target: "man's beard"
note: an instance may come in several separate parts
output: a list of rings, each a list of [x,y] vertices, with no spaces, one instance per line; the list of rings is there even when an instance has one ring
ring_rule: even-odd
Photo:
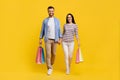
[[[49,14],[49,16],[54,16],[54,14]]]

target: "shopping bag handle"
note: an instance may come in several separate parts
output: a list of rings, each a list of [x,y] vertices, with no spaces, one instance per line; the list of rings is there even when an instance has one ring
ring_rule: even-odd
[[[39,44],[39,47],[42,47],[42,44]]]

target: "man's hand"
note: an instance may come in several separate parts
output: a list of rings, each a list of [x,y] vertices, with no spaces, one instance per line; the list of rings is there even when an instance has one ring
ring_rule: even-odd
[[[39,43],[40,44],[42,44],[42,40],[40,38]]]

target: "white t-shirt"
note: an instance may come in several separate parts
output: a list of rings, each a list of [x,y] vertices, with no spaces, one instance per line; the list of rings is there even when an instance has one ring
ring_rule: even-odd
[[[48,38],[53,39],[55,39],[55,24],[53,16],[52,18],[49,18],[48,23]]]

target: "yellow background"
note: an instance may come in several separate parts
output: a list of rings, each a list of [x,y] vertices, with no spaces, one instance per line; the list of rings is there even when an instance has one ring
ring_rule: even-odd
[[[120,1],[118,0],[0,0],[0,80],[119,80],[119,39],[120,33],[119,35],[120,19]],[[51,76],[47,76],[46,74],[47,70],[46,69],[46,65],[37,65],[35,62],[36,52],[39,44],[39,37],[41,26],[42,20],[49,15],[47,13],[47,8],[50,4],[51,5],[55,7],[55,15],[61,22],[61,30],[65,21],[66,14],[70,12],[74,15],[77,25],[78,23],[79,29],[79,34],[82,52],[84,57],[84,62],[79,64],[75,64],[75,54],[77,47],[75,44],[75,48],[72,62],[71,73],[70,75],[65,75],[65,66],[64,59],[63,50],[61,45],[57,47],[57,51],[56,60],[54,66],[54,70],[52,75]]]

